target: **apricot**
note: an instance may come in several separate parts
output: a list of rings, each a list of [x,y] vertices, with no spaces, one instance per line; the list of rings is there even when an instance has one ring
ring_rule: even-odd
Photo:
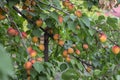
[[[32,39],[33,42],[36,43],[38,42],[38,37],[34,36]]]
[[[31,58],[32,57],[35,57],[37,54],[38,53],[34,50],[33,49],[30,53]]]
[[[43,20],[42,19],[38,19],[37,21],[36,19],[36,23],[37,27],[41,27],[43,23]]]
[[[8,27],[7,33],[11,36],[17,36],[18,35],[18,31],[11,27],[9,29]]]
[[[27,33],[26,32],[22,32],[22,38],[27,38]]]
[[[30,62],[33,64],[36,62],[35,58],[34,60],[33,58]]]
[[[104,33],[100,33],[102,34],[99,34],[99,38],[101,42],[106,42],[107,38],[107,37]]]
[[[4,20],[6,17],[6,16],[0,14],[0,20]]]
[[[88,44],[83,44],[83,48],[86,49],[88,49],[88,47],[89,49]]]
[[[74,5],[72,4],[71,3],[68,7],[69,12],[70,11],[74,10]]]
[[[31,70],[32,66],[32,63],[29,61],[28,61],[24,64],[24,68],[27,70]]]
[[[66,0],[62,2],[63,6],[67,7],[71,4],[69,0]]]
[[[70,54],[74,53],[74,49],[72,48],[68,48],[68,53]]]
[[[59,40],[58,43],[60,46],[63,46],[65,42],[63,40]]]
[[[54,34],[53,38],[54,40],[58,40],[60,36],[59,34]]]
[[[64,56],[62,57],[67,57],[68,55],[68,51],[66,50],[64,50],[62,54]]]
[[[44,44],[40,44],[39,47],[40,50],[43,51],[45,50]]]
[[[63,17],[62,16],[58,16],[58,19],[59,23],[63,23]]]
[[[36,59],[37,61],[42,62],[43,60],[44,59],[40,57]]]
[[[65,59],[67,63],[68,61],[68,64],[71,60],[71,58],[70,57],[66,57]]]
[[[115,44],[112,48],[112,52],[115,54],[118,54],[120,51],[120,47],[116,45]]]
[[[82,15],[81,11],[80,10],[76,10],[75,13],[75,14],[77,17],[81,17]]]
[[[27,48],[28,53],[29,53],[33,50],[31,46]]]
[[[75,53],[78,55],[80,55],[80,50],[76,49]]]

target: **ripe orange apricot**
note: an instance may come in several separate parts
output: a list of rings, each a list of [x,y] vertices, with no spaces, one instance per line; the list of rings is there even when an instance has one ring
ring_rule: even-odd
[[[120,51],[120,47],[116,45],[115,44],[112,48],[112,52],[115,54],[118,54]]]
[[[40,50],[43,51],[45,50],[44,44],[40,44],[39,47]]]
[[[33,42],[36,43],[38,42],[38,37],[34,36],[32,39]]]
[[[24,64],[24,68],[27,70],[31,70],[32,66],[32,63],[29,61],[28,61]]]
[[[54,34],[53,38],[54,40],[58,40],[60,36],[59,34]]]
[[[70,54],[74,53],[74,49],[72,48],[68,48],[68,53]]]
[[[30,62],[33,64],[36,62],[35,58],[34,60],[33,58]]]
[[[37,21],[36,19],[36,23],[37,27],[41,27],[43,23],[43,20],[42,19],[38,19]]]
[[[18,35],[18,31],[11,27],[9,29],[8,27],[7,33],[11,36],[17,36]]]
[[[27,48],[28,53],[31,54],[29,53],[33,50],[31,46]]]
[[[0,20],[4,20],[6,17],[6,16],[0,14]]]
[[[58,19],[59,23],[63,23],[63,17],[62,16],[58,16]]]
[[[30,53],[31,58],[32,57],[35,57],[37,54],[38,53],[34,50],[33,49]]]
[[[67,7],[71,4],[69,0],[66,0],[62,2],[63,6]]]
[[[75,53],[78,55],[80,55],[80,50],[76,49]]]
[[[62,57],[67,57],[68,55],[68,51],[66,50],[64,50],[62,54],[64,56]]]
[[[107,37],[104,33],[100,33],[102,34],[99,34],[99,38],[101,42],[106,42],[107,38]]]
[[[69,12],[70,11],[74,10],[74,5],[72,4],[71,3],[68,7]]]
[[[59,40],[58,43],[60,46],[63,46],[65,42],[63,40]]]
[[[40,57],[36,59],[37,61],[42,62],[43,60],[44,59]]]
[[[89,49],[88,44],[83,44],[83,48],[86,49],[88,49],[88,47]]]
[[[26,32],[22,32],[22,38],[27,38],[27,33]]]
[[[68,64],[71,60],[71,58],[70,57],[66,57],[65,59],[67,63],[68,61]]]
[[[81,17],[82,15],[81,11],[80,10],[76,10],[75,13],[75,14],[77,17]]]

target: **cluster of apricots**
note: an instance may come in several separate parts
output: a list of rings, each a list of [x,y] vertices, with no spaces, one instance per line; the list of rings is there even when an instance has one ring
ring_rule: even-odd
[[[4,20],[6,17],[4,13],[4,9],[3,11],[0,7],[0,20]]]
[[[27,77],[28,75],[27,80],[30,80],[30,72],[34,63],[37,62],[42,62],[44,60],[40,57],[36,58],[38,59],[32,59],[24,63],[24,67],[27,73]]]
[[[102,42],[106,42],[107,40],[107,35],[104,33],[100,33],[99,36],[99,40]],[[112,46],[112,51],[115,55],[116,54],[120,53],[120,47],[116,45]]]
[[[71,48],[70,46],[69,48],[64,50],[62,54],[63,57],[65,58],[66,62],[70,62],[71,59],[70,56],[71,55],[75,53],[75,54],[80,55],[80,50],[76,48],[76,45],[74,43]],[[88,44],[83,44],[82,48],[83,46],[83,49],[87,50],[89,48]]]
[[[14,29],[13,27],[9,27],[7,30],[8,35],[13,36],[18,36],[19,33],[18,30]],[[21,32],[22,36],[22,38],[27,38],[27,33],[25,32]]]
[[[36,10],[32,7],[36,5],[36,4],[35,0],[25,0],[24,4],[23,2],[22,10],[25,10],[27,12],[26,15],[28,19],[32,19],[33,17],[30,13],[36,12],[34,11]]]
[[[39,57],[37,56],[37,51],[35,50],[31,46],[27,48],[27,51],[29,54],[30,55],[30,60],[26,62],[25,62],[24,67],[26,70],[27,71],[27,75],[28,75],[27,80],[30,80],[30,70],[31,70],[34,63],[36,62],[43,62],[43,58],[42,57]],[[39,41],[39,38],[37,36],[32,37],[32,42],[36,44],[38,43],[39,45],[38,45],[39,50],[44,51],[45,47],[44,47],[44,42],[40,42],[40,44],[38,42]],[[43,41],[43,38],[42,38]],[[40,39],[41,40],[41,39]]]
[[[79,55],[80,54],[80,50],[77,49],[74,51],[75,50],[71,47],[63,51],[62,56],[65,58],[66,62],[70,62],[71,61],[70,54],[73,54],[75,52],[75,53]]]
[[[74,4],[71,3],[70,0],[64,0],[62,3],[64,7],[68,9],[70,11],[74,11],[75,9]],[[80,10],[76,10],[74,13],[77,17],[81,17],[82,16],[82,12]]]

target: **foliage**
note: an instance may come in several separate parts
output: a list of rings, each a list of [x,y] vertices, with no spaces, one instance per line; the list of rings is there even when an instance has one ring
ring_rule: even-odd
[[[14,76],[13,73],[14,73],[11,64],[15,64],[14,69],[17,77],[10,77],[14,79],[25,80],[23,79],[32,80],[70,80],[120,80],[120,71],[119,67],[120,55],[120,48],[113,48],[114,45],[120,47],[120,42],[119,38],[120,30],[120,19],[113,16],[105,16],[105,14],[101,12],[102,10],[98,8],[99,1],[97,0],[86,1],[72,0],[71,1],[67,0],[29,0],[0,0],[0,38],[1,36],[0,42],[9,53],[12,59],[13,63],[11,63],[9,58],[3,58],[8,56],[6,52],[0,45],[0,59],[6,59],[4,60],[0,60],[0,70],[7,70],[8,74],[6,75]],[[65,6],[65,1],[68,1],[68,3],[74,6]],[[5,66],[4,63],[11,66],[2,68],[1,65]],[[31,64],[27,65],[27,61],[32,63],[32,69]],[[63,52],[67,49],[67,53]],[[32,62],[33,59],[36,62]],[[6,60],[9,62],[5,62]],[[2,71],[5,72],[7,71]]]

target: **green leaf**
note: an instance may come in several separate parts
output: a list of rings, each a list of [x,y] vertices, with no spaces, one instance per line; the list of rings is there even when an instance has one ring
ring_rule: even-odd
[[[56,20],[57,22],[58,20],[58,13],[54,11],[50,13],[50,16]]]
[[[90,27],[90,19],[89,21],[88,17],[84,16],[82,17],[81,18],[82,22],[88,27]]]
[[[37,72],[36,71],[32,69],[30,72],[31,72],[31,75],[33,79],[37,76]]]
[[[35,62],[33,66],[35,70],[39,73],[44,70],[44,68],[42,64],[38,62],[36,62],[36,64]]]
[[[4,75],[1,77],[2,80],[3,76],[7,76],[5,77],[8,78],[8,76],[13,77],[15,77],[15,75],[12,62],[10,56],[6,51],[4,47],[0,44],[0,73]]]
[[[46,62],[43,64],[49,68],[53,67],[53,65],[51,63],[47,62]]]
[[[107,20],[107,22],[111,27],[116,28],[117,19],[116,18],[112,18],[108,17]]]
[[[58,8],[61,9],[60,1],[58,0],[53,0],[53,4]]]
[[[70,17],[69,16],[65,16],[64,18],[64,22],[67,22],[68,21]]]
[[[32,35],[39,37],[41,35],[41,31],[38,29],[34,29],[32,33],[34,34]]]
[[[20,41],[20,37],[18,36],[17,37],[16,35],[15,40],[17,43]]]
[[[68,79],[66,80],[78,80],[80,75],[78,74],[81,74],[77,71],[73,69],[68,69],[67,71],[62,74],[62,79],[64,80]]]
[[[88,32],[89,32],[91,36],[93,36],[95,32],[94,30],[89,29]]]
[[[94,75],[98,76],[99,75],[101,71],[97,69],[95,70],[94,71]]]
[[[76,60],[76,64],[78,68],[82,71],[84,68],[81,62],[77,62]]]
[[[120,80],[120,75],[117,75],[116,78],[118,80]]]
[[[75,30],[75,25],[73,21],[68,21],[67,24],[68,24],[68,28],[74,32]]]
[[[70,14],[70,17],[74,22],[75,20],[77,17],[76,16],[72,14],[71,16]]]

